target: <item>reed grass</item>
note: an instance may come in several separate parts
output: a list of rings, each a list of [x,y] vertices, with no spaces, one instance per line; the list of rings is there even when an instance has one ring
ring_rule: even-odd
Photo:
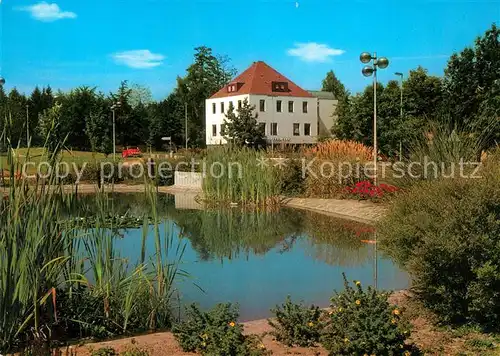
[[[336,160],[354,160],[367,161],[373,158],[373,148],[364,145],[358,142],[346,140],[337,140],[333,139],[318,143],[316,146],[307,149],[303,152],[307,156],[313,156],[319,159]]]
[[[267,207],[279,204],[280,185],[279,176],[275,168],[266,161],[265,153],[246,148],[237,148],[225,147],[223,148],[210,150],[207,155],[206,162],[206,171],[203,178],[203,187],[204,199],[210,204],[224,204],[237,203],[243,205],[249,205],[261,207]]]
[[[143,247],[147,239],[154,238],[155,249],[152,257],[147,260],[144,252],[140,261],[129,261],[117,252],[116,241],[121,238],[120,226],[114,226],[109,217],[116,213],[113,201],[98,190],[92,199],[93,208],[78,210],[92,215],[95,226],[90,228],[76,219],[68,219],[68,213],[81,203],[73,193],[66,193],[53,175],[44,181],[27,182],[23,179],[17,179],[14,173],[21,170],[20,161],[16,158],[8,137],[0,137],[1,142],[6,142],[8,169],[11,173],[8,178],[9,190],[2,192],[0,209],[0,354],[27,348],[38,348],[53,341],[64,342],[71,338],[109,336],[170,327],[173,320],[173,303],[177,300],[176,285],[179,278],[185,278],[189,276],[181,267],[185,246],[175,240],[173,230],[162,228],[162,221],[157,212],[157,198],[150,181],[144,181],[148,189],[144,196],[149,208],[143,216]],[[59,155],[55,153],[49,158],[52,164],[58,163]],[[30,158],[28,149],[25,160]]]
[[[372,160],[373,156],[373,149],[360,143],[352,141],[336,140],[328,140],[317,144],[316,146],[305,150],[304,155],[307,160],[313,161],[312,163],[308,162],[310,169],[305,178],[305,194],[310,197],[333,198],[337,198],[341,197],[345,187],[367,179],[364,169],[364,164]]]

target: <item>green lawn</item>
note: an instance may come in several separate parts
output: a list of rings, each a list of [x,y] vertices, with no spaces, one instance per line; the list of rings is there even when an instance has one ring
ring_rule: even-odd
[[[111,161],[113,158],[112,154],[107,157],[102,153],[98,153],[82,151],[63,151],[62,156],[62,162],[73,163],[80,167],[82,166],[84,162],[99,162],[105,160]],[[36,165],[41,162],[47,161],[47,151],[43,148],[30,148],[28,153],[28,148],[15,149],[15,159],[17,163],[22,164],[26,162],[26,158],[29,154],[29,161],[34,163]],[[7,163],[7,155],[3,152],[0,156],[0,169],[6,169],[9,167]],[[122,162],[127,160],[122,159],[121,152],[120,150],[116,155],[117,161]],[[27,170],[29,173],[33,173],[36,168],[30,165]],[[167,152],[151,152],[155,155],[158,154],[167,156]],[[143,152],[143,158],[149,157],[149,152]],[[136,158],[129,158],[129,160],[138,159]]]

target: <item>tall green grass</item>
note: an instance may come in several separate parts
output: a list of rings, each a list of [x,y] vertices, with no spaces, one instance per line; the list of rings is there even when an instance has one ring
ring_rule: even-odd
[[[89,337],[103,337],[142,331],[168,328],[173,320],[173,304],[178,298],[176,291],[176,280],[189,276],[181,267],[185,245],[178,243],[171,229],[164,225],[157,213],[157,197],[149,182],[145,181],[147,189],[145,196],[149,209],[143,214],[142,245],[146,246],[146,239],[154,239],[155,250],[148,260],[144,250],[140,261],[129,261],[117,252],[116,241],[121,238],[119,225],[115,226],[109,216],[117,213],[111,199],[97,191],[92,200],[92,208],[79,209],[93,215],[94,226],[90,228],[76,219],[68,219],[68,212],[81,203],[73,193],[66,193],[53,175],[44,181],[29,182],[16,178],[15,172],[21,171],[20,163],[14,155],[14,150],[8,139],[2,138],[6,142],[9,167],[8,189],[1,192],[0,208],[0,354],[36,345],[47,345],[52,341],[66,341],[72,338]],[[56,164],[60,156],[56,153],[49,159],[52,164]],[[29,160],[29,149],[24,159]]]
[[[221,204],[236,203],[243,205],[266,206],[276,205],[279,201],[280,185],[279,175],[277,171],[273,166],[272,162],[267,161],[265,153],[246,148],[237,149],[237,148],[226,147],[215,149],[209,151],[206,158],[206,165],[207,169],[203,178],[203,189],[204,197],[208,203],[217,203]]]

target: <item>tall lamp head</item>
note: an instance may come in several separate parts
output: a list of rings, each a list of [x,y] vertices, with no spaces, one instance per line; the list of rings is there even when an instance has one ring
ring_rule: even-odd
[[[378,59],[377,60],[377,65],[380,69],[384,69],[388,67],[389,63],[389,61],[386,57],[382,57]]]
[[[360,56],[360,60],[361,62],[366,64],[367,63],[371,61],[372,59],[372,58],[371,54],[367,52],[362,52]]]
[[[368,66],[363,67],[362,72],[362,74],[366,77],[368,77],[372,75],[374,71],[374,68],[372,66],[366,65]]]

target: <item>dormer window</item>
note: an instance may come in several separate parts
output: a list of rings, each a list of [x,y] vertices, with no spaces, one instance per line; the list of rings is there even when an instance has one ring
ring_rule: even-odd
[[[240,82],[235,82],[237,83],[232,83],[227,86],[227,92],[233,93],[231,92],[237,92],[241,87],[244,83]]]
[[[289,91],[288,86],[288,82],[272,82],[272,91],[275,92],[287,92]]]

